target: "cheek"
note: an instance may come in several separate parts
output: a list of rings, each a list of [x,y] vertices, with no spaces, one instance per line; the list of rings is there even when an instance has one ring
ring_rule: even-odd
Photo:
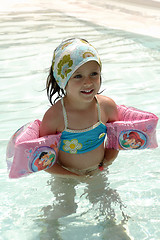
[[[95,80],[95,81],[97,84],[101,84],[101,77],[97,77]]]
[[[97,80],[96,78],[95,84],[96,84],[99,89],[101,85],[101,79],[99,77]]]
[[[72,82],[67,84],[66,89],[66,91],[68,91],[79,88],[81,85],[81,81],[72,81]]]
[[[65,89],[66,90],[66,94],[70,94],[68,95],[72,94],[72,96],[74,92],[75,94],[77,87],[75,84],[71,83],[73,84],[70,84],[68,83]]]

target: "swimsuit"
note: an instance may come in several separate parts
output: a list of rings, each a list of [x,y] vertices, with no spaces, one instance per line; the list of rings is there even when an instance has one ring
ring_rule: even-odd
[[[79,154],[88,152],[93,150],[100,146],[104,141],[107,132],[107,128],[106,127],[101,121],[101,116],[100,107],[97,98],[96,99],[97,103],[98,117],[98,122],[92,126],[86,129],[82,130],[74,130],[68,129],[68,125],[67,114],[64,106],[63,97],[61,100],[63,112],[64,120],[65,124],[65,128],[61,136],[61,143],[59,149],[65,152],[73,154]]]

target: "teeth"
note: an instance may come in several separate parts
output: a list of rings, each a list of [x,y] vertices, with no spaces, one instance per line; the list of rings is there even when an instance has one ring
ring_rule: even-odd
[[[82,92],[88,92],[86,93],[93,91],[91,90],[85,90]]]

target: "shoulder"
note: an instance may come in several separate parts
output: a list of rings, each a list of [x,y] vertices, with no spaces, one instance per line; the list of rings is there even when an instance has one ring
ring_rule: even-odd
[[[107,118],[108,119],[107,122],[117,121],[118,119],[118,111],[117,106],[113,99],[110,98],[106,96],[101,95],[97,95],[97,97],[101,110],[102,111],[103,111]]]
[[[61,121],[63,114],[62,116],[62,111],[61,102],[59,101],[57,102],[47,110],[43,117],[40,127],[40,136],[42,136],[54,134],[61,130],[59,130],[59,128]]]

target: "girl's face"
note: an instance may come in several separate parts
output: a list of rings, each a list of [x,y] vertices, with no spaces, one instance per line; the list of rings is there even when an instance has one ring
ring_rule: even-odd
[[[99,64],[95,61],[91,61],[84,64],[75,71],[71,77],[66,87],[66,91],[67,97],[71,97],[78,100],[90,100],[94,98],[94,97],[98,92],[100,88],[101,81],[100,80],[101,75],[100,68]]]

